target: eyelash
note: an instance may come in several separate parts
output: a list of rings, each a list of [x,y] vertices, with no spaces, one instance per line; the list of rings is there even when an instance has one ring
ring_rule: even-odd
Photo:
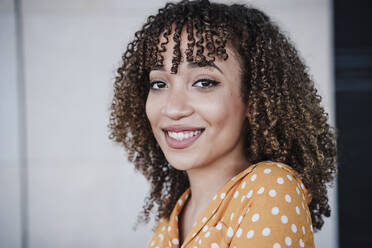
[[[208,89],[216,86],[220,84],[220,82],[214,80],[208,79],[204,78],[206,79],[200,79],[193,83],[193,86],[198,83],[201,82],[206,82],[211,85],[210,86],[202,87],[198,87],[204,89]],[[166,85],[166,83],[161,81],[153,81],[151,82],[150,83],[150,89],[153,90],[159,90],[163,88],[155,88],[154,87],[156,84],[161,83],[164,85]],[[164,88],[166,87],[162,87]]]

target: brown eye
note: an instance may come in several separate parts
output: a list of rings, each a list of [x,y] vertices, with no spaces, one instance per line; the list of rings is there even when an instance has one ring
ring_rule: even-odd
[[[217,84],[221,83],[214,80],[208,79],[201,79],[197,81],[192,85],[194,86],[202,88],[209,88],[219,85]]]
[[[163,88],[167,88],[167,84],[165,82],[159,81],[152,81],[154,82],[150,82],[150,88],[156,90]]]

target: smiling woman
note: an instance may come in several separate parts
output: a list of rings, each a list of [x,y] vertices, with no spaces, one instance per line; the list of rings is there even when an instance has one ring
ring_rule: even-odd
[[[326,185],[333,180],[336,172],[336,139],[334,129],[327,122],[327,116],[320,104],[321,99],[306,71],[306,67],[298,56],[296,50],[275,24],[261,11],[239,4],[228,5],[211,3],[207,1],[183,1],[176,4],[168,4],[154,16],[150,16],[129,45],[123,56],[123,64],[118,68],[110,118],[111,139],[123,144],[128,153],[128,158],[151,183],[151,192],[145,203],[142,221],[148,222],[151,211],[155,209],[156,229],[147,247],[282,247],[286,246],[305,247],[314,247],[313,229],[320,230],[324,222],[322,216],[330,216]]]
[[[164,55],[164,70],[151,70],[149,75],[150,89],[146,103],[146,113],[152,127],[152,131],[168,162],[176,169],[199,174],[207,167],[209,171],[213,167],[213,172],[220,174],[224,167],[228,166],[232,169],[237,166],[239,171],[246,167],[247,163],[244,157],[242,128],[247,113],[247,109],[241,95],[241,73],[239,61],[229,48],[227,48],[228,60],[218,58],[213,62],[213,66],[200,67],[190,62],[181,62],[178,67],[177,73],[171,73],[174,41],[167,43]],[[182,32],[180,46],[181,54],[184,54],[187,48],[187,32]]]

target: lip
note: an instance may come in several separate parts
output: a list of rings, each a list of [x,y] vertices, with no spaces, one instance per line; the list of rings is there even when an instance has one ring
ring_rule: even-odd
[[[188,131],[193,131],[202,130],[202,131],[206,128],[200,127],[184,126],[178,125],[173,125],[171,126],[170,126],[162,128],[163,131],[179,132]]]
[[[184,149],[192,145],[202,134],[205,129],[205,128],[198,127],[178,126],[168,126],[170,127],[163,128],[164,133],[166,142],[169,147],[175,149]],[[201,133],[195,136],[185,139],[181,140],[177,140],[173,138],[168,135],[168,131],[174,132],[191,131],[196,131],[201,129]]]

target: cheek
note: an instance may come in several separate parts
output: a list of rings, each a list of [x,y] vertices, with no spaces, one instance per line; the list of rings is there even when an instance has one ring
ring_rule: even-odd
[[[156,117],[159,116],[158,110],[159,111],[156,107],[158,105],[153,101],[155,101],[154,97],[151,96],[151,94],[150,92],[147,98],[146,103],[145,109],[146,107],[146,114],[149,121],[152,127],[153,126],[156,124]]]
[[[227,118],[229,118],[229,106],[224,105],[222,101],[211,101],[205,104],[200,107],[202,114],[205,120],[213,127],[218,127],[223,126]]]
[[[243,104],[238,96],[231,94],[226,92],[225,94],[220,94],[199,103],[197,108],[200,110],[200,113],[205,121],[211,126],[220,130],[213,129],[214,131],[219,132],[227,129],[230,130],[239,130],[244,113],[244,109]]]

